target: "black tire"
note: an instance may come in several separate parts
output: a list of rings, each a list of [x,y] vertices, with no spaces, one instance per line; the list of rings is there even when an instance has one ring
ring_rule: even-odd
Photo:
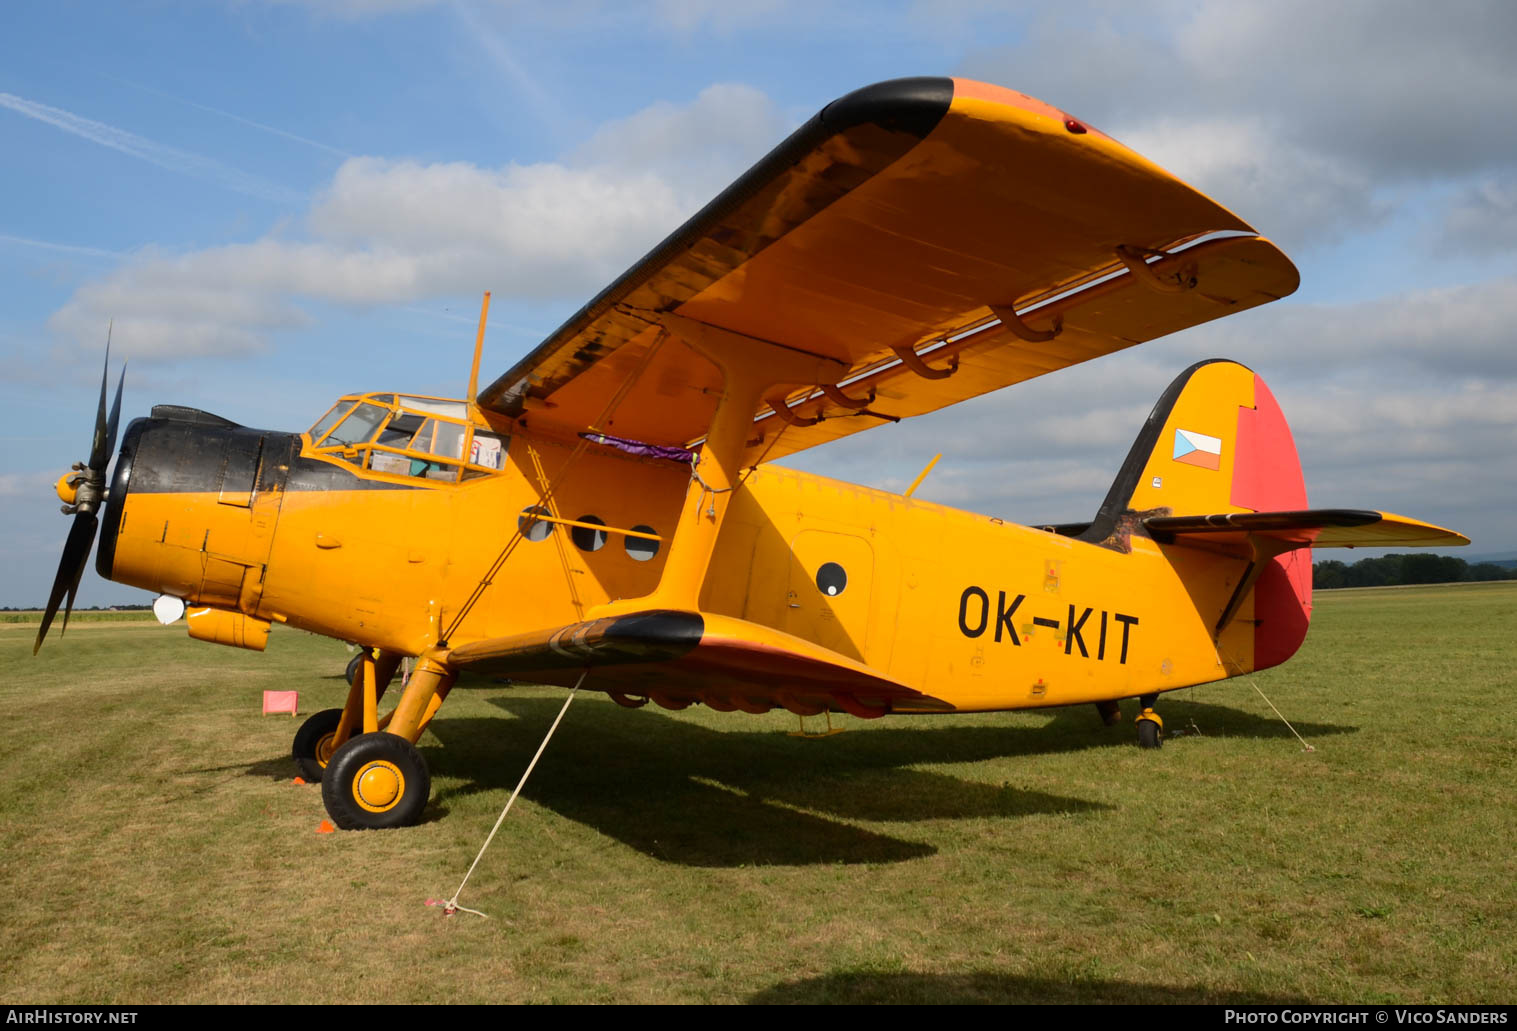
[[[345,679],[350,687],[354,684],[365,656],[365,651],[361,650],[351,658],[345,670]]]
[[[331,741],[340,721],[343,709],[329,709],[318,712],[307,719],[297,731],[293,741],[292,756],[304,779],[312,783],[318,783],[323,779],[324,771],[334,750]]]
[[[424,759],[411,743],[396,735],[380,732],[355,736],[338,748],[327,765],[322,782],[323,802],[330,817],[337,826],[346,829],[383,829],[413,825],[420,820],[430,796],[430,775]]]
[[[1152,720],[1142,719],[1137,722],[1138,742],[1140,748],[1156,749],[1162,747],[1162,735],[1159,725]]]

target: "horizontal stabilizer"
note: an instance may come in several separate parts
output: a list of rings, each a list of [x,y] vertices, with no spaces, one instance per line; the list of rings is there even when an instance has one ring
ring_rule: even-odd
[[[615,615],[567,626],[466,643],[451,650],[448,664],[463,670],[507,676],[523,681],[570,686],[584,673],[583,687],[622,696],[649,697],[673,709],[699,701],[716,708],[761,712],[778,705],[809,716],[832,708],[867,718],[891,711],[944,711],[953,707],[924,695],[855,660],[814,643],[756,623],[716,614],[668,610],[653,610]]]
[[[1419,520],[1379,511],[1343,509],[1313,509],[1296,511],[1225,513],[1177,516],[1156,516],[1143,519],[1144,526],[1156,540],[1167,543],[1209,542],[1247,544],[1247,537],[1262,537],[1282,542],[1291,547],[1444,547],[1468,545],[1469,539],[1460,534]]]

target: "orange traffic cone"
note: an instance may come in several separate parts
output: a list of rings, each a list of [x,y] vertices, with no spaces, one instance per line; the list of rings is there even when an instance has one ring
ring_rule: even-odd
[[[324,819],[320,823],[315,833],[322,834],[327,834],[335,832],[335,825],[329,820]]]

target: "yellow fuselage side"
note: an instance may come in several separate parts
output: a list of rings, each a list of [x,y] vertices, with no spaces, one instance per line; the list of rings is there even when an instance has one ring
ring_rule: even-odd
[[[1127,552],[789,469],[762,466],[748,474],[727,509],[701,597],[702,609],[817,642],[961,711],[1061,705],[1146,694],[1211,681],[1252,668],[1251,600],[1216,643],[1210,631],[1246,565],[1239,559],[1132,538]],[[571,445],[517,433],[503,472],[458,484],[438,484],[363,472],[366,489],[265,492],[231,499],[211,493],[131,493],[116,546],[115,579],[412,656],[433,647],[517,529],[519,514],[540,502],[537,464],[556,487],[555,515],[574,521],[590,515],[614,528],[650,527],[664,538],[654,559],[637,562],[615,532],[595,551],[583,551],[559,525],[543,541],[522,540],[448,643],[454,645],[593,619],[596,607],[646,596],[657,586],[690,481],[688,467],[585,446],[566,471]],[[829,570],[832,596],[818,586],[819,571],[830,564],[840,568]],[[314,456],[307,443],[302,455],[352,471],[341,459]]]

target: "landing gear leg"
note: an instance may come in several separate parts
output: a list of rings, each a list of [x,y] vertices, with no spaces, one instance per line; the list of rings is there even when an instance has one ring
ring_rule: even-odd
[[[355,655],[349,665],[347,674],[350,685],[349,700],[342,709],[323,710],[310,717],[296,733],[292,748],[292,755],[305,780],[319,784],[336,748],[365,729],[364,718],[367,687],[363,679],[372,667],[375,705],[382,698],[401,660],[400,654],[381,650],[376,654],[364,650]],[[347,726],[343,726],[343,715],[348,714]]]
[[[1153,708],[1157,700],[1157,693],[1140,697],[1141,710],[1136,719],[1139,747],[1144,748],[1162,748],[1162,720]]]
[[[412,825],[420,820],[430,794],[430,776],[426,763],[414,743],[441,704],[457,674],[442,663],[422,655],[397,707],[380,728],[351,738],[334,749],[322,779],[323,802],[333,822],[344,829],[377,829]],[[373,692],[360,691],[364,725],[373,719]],[[367,681],[368,668],[360,676],[361,683]]]

